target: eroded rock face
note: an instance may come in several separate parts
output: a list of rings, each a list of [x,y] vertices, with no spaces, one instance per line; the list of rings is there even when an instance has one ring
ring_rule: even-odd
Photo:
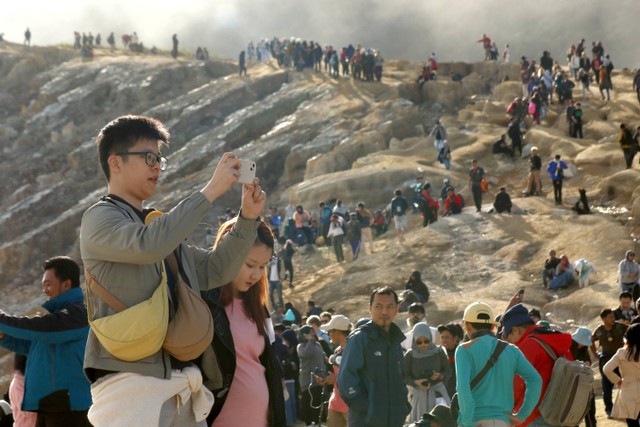
[[[202,62],[98,51],[94,62],[82,62],[71,49],[56,48],[25,50],[20,46],[5,44],[0,50],[0,192],[0,273],[5,280],[3,303],[21,313],[40,303],[40,262],[54,255],[65,254],[79,260],[78,229],[84,210],[106,192],[105,180],[98,166],[95,136],[106,123],[124,113],[148,114],[165,121],[173,137],[168,150],[169,168],[162,176],[158,193],[148,204],[165,211],[209,180],[222,153],[234,150],[240,158],[255,160],[271,206],[301,204],[313,211],[319,201],[343,200],[349,209],[362,200],[370,210],[385,209],[397,187],[412,201],[410,186],[420,174],[432,184],[432,193],[438,197],[446,179],[465,197],[468,208],[462,216],[444,218],[426,229],[419,228],[419,215],[410,216],[411,234],[405,246],[396,244],[391,231],[377,242],[380,254],[336,269],[332,262],[304,272],[305,284],[286,296],[294,300],[309,297],[323,298],[323,306],[337,306],[356,317],[364,314],[356,301],[378,284],[405,285],[400,278],[406,270],[427,270],[438,302],[436,320],[452,321],[472,298],[498,302],[508,299],[516,285],[531,286],[531,304],[547,307],[547,296],[536,289],[539,267],[550,247],[569,253],[572,261],[581,257],[598,260],[597,287],[579,291],[580,306],[556,302],[547,308],[588,323],[614,282],[616,261],[632,243],[630,234],[640,219],[639,165],[627,171],[616,139],[620,121],[633,125],[640,110],[630,89],[632,74],[623,72],[614,76],[614,102],[602,103],[596,99],[583,100],[585,140],[568,137],[564,106],[552,106],[540,127],[527,123],[525,158],[531,146],[538,145],[544,168],[557,152],[576,169],[576,176],[565,183],[565,207],[555,207],[547,174],[543,171],[543,197],[520,198],[528,173],[527,159],[491,155],[491,145],[506,129],[508,103],[522,92],[517,65],[490,63],[440,63],[439,80],[427,82],[421,90],[415,82],[422,65],[403,61],[386,61],[382,84],[332,78],[310,70],[300,73],[267,65],[250,67],[248,77],[238,77],[236,65],[228,61]],[[482,208],[487,211],[499,186],[506,186],[514,201],[514,216],[475,216],[466,171],[474,158],[486,169],[490,186]],[[236,186],[216,202],[191,240],[199,245],[207,224],[215,224],[226,207],[238,208],[241,188]],[[569,206],[577,200],[577,188],[586,188],[592,204],[626,213],[616,216],[575,217]],[[429,133],[437,117],[447,129],[453,164],[448,172],[439,162]],[[462,83],[450,81],[449,71],[463,75]],[[353,301],[344,302],[343,295],[354,296]]]

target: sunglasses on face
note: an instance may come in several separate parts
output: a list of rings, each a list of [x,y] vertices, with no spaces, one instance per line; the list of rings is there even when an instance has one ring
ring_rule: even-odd
[[[430,342],[430,340],[426,338],[420,338],[416,340],[416,344],[418,345],[429,344]]]

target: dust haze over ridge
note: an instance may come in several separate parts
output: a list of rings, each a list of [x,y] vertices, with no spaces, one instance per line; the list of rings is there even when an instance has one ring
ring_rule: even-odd
[[[484,56],[481,46],[476,42],[484,32],[498,44],[501,53],[506,42],[511,45],[511,62],[517,62],[522,55],[538,60],[543,50],[549,50],[554,58],[562,64],[566,63],[565,51],[569,45],[585,38],[588,46],[594,41],[601,40],[617,68],[640,67],[640,43],[633,33],[640,8],[639,0],[583,1],[542,0],[534,2],[491,0],[353,0],[347,3],[342,0],[242,0],[231,1],[193,0],[181,3],[177,2],[143,0],[134,2],[121,0],[80,2],[68,0],[51,1],[34,0],[25,4],[5,3],[0,18],[0,32],[5,32],[5,39],[20,43],[27,25],[31,29],[33,45],[73,43],[73,31],[100,33],[104,40],[111,30],[115,32],[118,42],[121,34],[136,31],[145,46],[170,49],[172,33],[178,33],[181,49],[195,50],[196,46],[206,46],[211,54],[235,58],[248,41],[277,36],[281,38],[294,37],[317,41],[323,46],[329,44],[339,48],[351,42],[381,50],[386,59],[424,60],[431,52],[436,52],[441,61],[480,61]]]

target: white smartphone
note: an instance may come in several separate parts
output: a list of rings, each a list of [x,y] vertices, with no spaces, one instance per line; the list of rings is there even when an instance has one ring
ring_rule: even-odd
[[[238,182],[242,184],[249,184],[253,183],[253,181],[256,175],[256,163],[252,161],[246,160],[240,160],[240,176]]]

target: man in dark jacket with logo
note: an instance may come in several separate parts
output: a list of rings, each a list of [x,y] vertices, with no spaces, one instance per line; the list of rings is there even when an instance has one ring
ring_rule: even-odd
[[[9,315],[0,311],[0,346],[28,357],[25,373],[25,392],[22,409],[26,411],[38,412],[37,426],[89,426],[87,412],[91,404],[90,385],[84,375],[82,363],[88,332],[87,312],[79,279],[80,271],[78,264],[68,257],[55,257],[46,261],[43,266],[44,272],[42,283],[47,300],[42,306],[49,312],[44,315],[29,318]]]
[[[503,330],[503,336],[510,342],[516,345],[540,375],[542,379],[542,388],[538,403],[533,411],[521,426],[526,426],[530,424],[537,426],[544,426],[548,425],[540,415],[539,406],[549,383],[555,362],[537,340],[541,341],[548,345],[558,357],[563,356],[568,360],[574,360],[570,350],[572,342],[572,335],[546,329],[537,324],[530,318],[528,309],[521,304],[517,304],[507,310],[502,318]],[[516,376],[514,380],[514,400],[516,411],[524,401],[525,385],[523,379]]]
[[[389,287],[382,287],[374,290],[371,295],[369,309],[371,320],[353,332],[349,337],[343,355],[338,376],[338,388],[343,399],[349,407],[348,423],[350,427],[399,427],[403,425],[406,417],[410,411],[410,405],[407,398],[407,389],[402,376],[403,356],[401,343],[405,338],[399,327],[393,323],[398,311],[398,295]]]

